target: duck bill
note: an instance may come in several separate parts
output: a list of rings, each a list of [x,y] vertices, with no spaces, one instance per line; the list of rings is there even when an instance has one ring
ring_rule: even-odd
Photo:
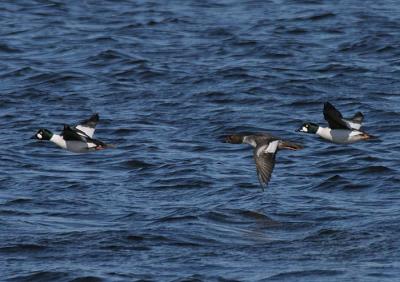
[[[222,135],[217,137],[219,139],[217,140],[223,143],[227,143],[227,136],[226,135]]]
[[[29,138],[31,139],[37,139],[36,135],[34,135]]]

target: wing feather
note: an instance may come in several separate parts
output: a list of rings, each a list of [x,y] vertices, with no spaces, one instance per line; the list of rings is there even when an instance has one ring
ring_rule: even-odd
[[[68,125],[64,125],[64,129],[62,130],[61,135],[64,139],[66,141],[78,141],[88,143],[92,143],[96,145],[97,146],[106,146],[106,144],[100,140],[94,139],[87,135],[83,132],[78,129],[74,128],[72,128]]]
[[[361,112],[357,112],[352,118],[343,119],[346,123],[351,129],[360,130],[362,126],[362,124],[364,117],[362,113]]]
[[[323,112],[325,120],[328,122],[330,128],[333,129],[351,129],[351,127],[343,120],[343,116],[342,115],[333,105],[328,102],[325,102]]]
[[[61,135],[64,139],[66,141],[76,141],[87,142],[90,137],[84,134],[79,134],[77,130],[74,128],[72,128],[68,125],[64,125],[64,127],[61,133]]]
[[[79,130],[92,139],[95,131],[95,128],[99,120],[99,116],[98,113],[95,113],[89,118],[81,122],[77,125],[74,128]]]
[[[261,145],[257,146],[254,150],[254,156],[258,178],[261,186],[264,190],[270,180],[275,164],[275,156],[278,148],[279,140],[271,141],[268,145]]]

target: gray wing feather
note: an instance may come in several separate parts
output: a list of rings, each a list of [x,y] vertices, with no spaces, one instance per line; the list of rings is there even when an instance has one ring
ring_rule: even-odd
[[[99,116],[96,112],[96,114],[93,114],[90,118],[83,121],[78,124],[75,128],[81,131],[85,134],[91,138],[93,138],[94,132],[95,132],[95,128],[99,120]]]
[[[256,165],[257,173],[260,184],[264,190],[264,188],[267,185],[270,180],[275,164],[275,158],[276,152],[272,153],[260,152],[262,153],[257,153],[257,149],[259,149],[259,147],[258,147],[254,149],[254,157]]]

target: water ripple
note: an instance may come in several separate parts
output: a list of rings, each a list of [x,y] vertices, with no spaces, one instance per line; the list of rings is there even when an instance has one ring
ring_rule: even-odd
[[[0,50],[0,115],[1,119],[0,190],[0,271],[8,281],[266,281],[396,280],[399,275],[398,261],[399,163],[399,50],[399,5],[393,1],[340,2],[340,4],[322,0],[230,1],[49,1],[0,2],[2,24]],[[364,130],[379,137],[373,141],[341,146],[323,141],[316,136],[294,133],[303,121],[310,121],[325,125],[321,107],[329,100],[348,117],[361,110],[365,116]],[[271,183],[264,193],[260,190],[250,147],[223,143],[223,136],[239,132],[268,132],[305,145],[304,151],[279,152]],[[95,137],[116,145],[115,149],[84,155],[74,154],[58,149],[52,144],[28,139],[41,127],[60,133],[64,124],[74,124],[95,112],[101,113]]]

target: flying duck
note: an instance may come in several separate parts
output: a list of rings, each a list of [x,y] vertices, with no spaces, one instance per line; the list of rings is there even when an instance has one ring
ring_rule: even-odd
[[[266,133],[260,134],[252,134],[248,135],[242,134],[237,134],[226,136],[225,141],[228,143],[236,144],[240,144],[245,143],[250,145],[254,148],[253,152],[253,156],[255,161],[258,178],[260,184],[263,190],[267,185],[271,177],[272,172],[275,164],[275,156],[279,149],[286,149],[295,150],[302,149],[302,146],[289,141],[285,141]]]
[[[100,150],[105,149],[113,146],[105,143],[99,140],[93,138],[96,126],[99,120],[99,116],[97,113],[92,115],[89,119],[83,121],[79,124],[75,126],[64,125],[64,127],[61,134],[53,134],[50,130],[46,129],[39,129],[35,135],[31,137],[31,139],[48,140],[54,143],[60,147],[69,151],[76,153],[83,153],[91,151]]]
[[[296,131],[303,132],[312,134],[316,134],[324,139],[325,139],[334,143],[345,144],[352,143],[363,140],[367,140],[375,138],[375,137],[361,130],[362,123],[364,118],[363,114],[361,112],[357,112],[352,118],[344,118],[340,112],[330,103],[326,102],[324,105],[323,113],[325,119],[328,123],[329,127],[322,127],[314,123],[306,122]]]

